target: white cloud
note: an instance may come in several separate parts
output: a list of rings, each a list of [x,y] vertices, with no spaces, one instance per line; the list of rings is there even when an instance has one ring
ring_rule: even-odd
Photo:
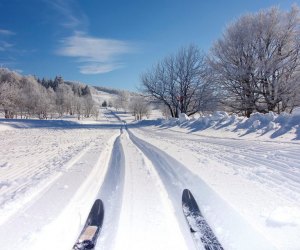
[[[15,45],[11,43],[6,41],[7,40],[9,40],[9,36],[15,35],[15,33],[9,30],[5,29],[0,29],[0,52],[7,51],[12,47]]]
[[[79,67],[82,74],[101,74],[110,72],[122,67],[122,65],[120,64],[113,64],[115,63],[108,64],[110,63],[105,64],[93,63],[88,63],[90,64],[84,65]]]
[[[13,44],[9,43],[5,41],[0,41],[0,51],[6,51],[12,47],[13,47]]]
[[[97,38],[85,35],[81,33],[76,34],[62,40],[62,47],[56,52],[60,55],[72,57],[77,58],[79,62],[83,63],[83,65],[79,67],[81,73],[86,74],[95,74],[106,73],[114,70],[123,66],[118,61],[120,56],[125,54],[132,53],[134,50],[132,46],[127,42],[118,40],[110,39]]]
[[[62,18],[60,22],[60,24],[66,28],[74,29],[83,28],[80,26],[85,26],[88,21],[87,20],[87,16],[83,13],[81,9],[76,2],[77,1],[71,0],[63,0],[65,1],[57,0],[42,0],[45,2],[50,6],[58,13],[59,13]]]
[[[15,35],[15,33],[9,30],[4,29],[0,29],[0,35],[7,35],[5,36]]]

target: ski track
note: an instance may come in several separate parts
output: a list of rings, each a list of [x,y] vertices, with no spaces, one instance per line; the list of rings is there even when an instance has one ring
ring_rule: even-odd
[[[50,225],[59,221],[68,222],[68,216],[64,219],[60,218],[68,204],[73,204],[74,217],[73,233],[61,240],[67,242],[55,248],[56,249],[67,249],[72,248],[70,244],[77,235],[76,229],[80,227],[81,216],[77,217],[81,210],[84,216],[88,212],[74,201],[75,194],[80,193],[82,189],[87,189],[85,182],[89,181],[88,186],[93,186],[89,176],[96,171],[95,168],[99,168],[102,175],[101,165],[98,161],[101,152],[106,153],[105,147],[109,147],[108,139],[113,137],[119,131],[113,130],[104,130],[74,129],[70,130],[32,129],[13,130],[14,137],[8,135],[13,132],[9,130],[1,133],[1,144],[6,146],[0,146],[0,151],[4,150],[8,153],[0,152],[3,156],[0,160],[8,164],[1,163],[6,167],[0,168],[1,182],[6,182],[8,187],[0,186],[1,199],[0,236],[0,242],[2,250],[21,249],[54,249],[48,245],[41,248],[44,237],[58,236],[53,231],[63,232],[61,226],[49,231]],[[93,201],[98,189],[86,197],[89,202]],[[96,187],[102,183],[98,179]],[[15,159],[14,154],[19,156]]]
[[[283,195],[293,201],[296,199],[300,202],[300,157],[296,157],[300,155],[300,149],[299,145],[291,145],[287,146],[286,143],[270,142],[249,142],[242,140],[219,139],[213,138],[208,139],[200,137],[199,139],[189,138],[167,133],[159,133],[159,139],[170,143],[171,144],[175,143],[181,147],[200,154],[204,154],[217,161],[224,163],[224,165],[235,170],[241,175],[250,180],[263,183],[275,192],[276,192],[279,185],[283,190]],[[155,133],[151,134],[155,137]],[[291,190],[295,192],[290,193]],[[151,133],[149,130],[147,133]]]
[[[104,213],[105,213],[102,230],[101,230],[97,246],[96,244],[95,250],[103,249],[108,250],[113,249],[115,240],[115,235],[117,231],[119,222],[119,218],[121,211],[123,192],[124,187],[125,169],[125,158],[123,149],[121,145],[121,140],[119,136],[114,143],[108,169],[104,181],[98,194],[97,198],[101,199],[104,203]]]
[[[183,189],[187,188],[192,191],[202,212],[224,249],[299,249],[297,243],[300,236],[300,223],[297,216],[300,200],[300,144],[277,142],[252,141],[200,136],[152,127],[125,129],[120,118],[112,111],[104,109],[101,114],[103,119],[109,125],[79,125],[72,128],[59,129],[39,128],[6,130],[0,131],[0,236],[1,250],[21,249],[28,250],[71,249],[81,231],[94,200],[100,198],[104,203],[104,218],[103,227],[95,250],[127,249],[134,250],[196,249],[182,210],[181,197]],[[296,218],[290,217],[283,221],[277,220],[288,212]],[[281,227],[288,227],[287,234],[282,236]],[[265,196],[270,198],[265,201]]]
[[[154,168],[146,157],[133,143],[128,137],[126,131],[121,138],[121,142],[125,153],[125,181],[120,219],[116,237],[115,249],[138,249],[151,250],[155,249],[159,250],[172,249],[191,249],[187,243],[181,232],[175,212],[171,202],[169,200],[166,192]],[[176,241],[173,240],[175,237]]]
[[[300,161],[299,157],[300,153],[300,149],[299,144],[290,143],[254,141],[230,139],[222,139],[184,134],[180,134],[169,131],[158,129],[140,128],[132,130],[139,136],[156,145],[166,152],[177,152],[174,157],[184,164],[196,174],[203,177],[208,184],[215,190],[246,219],[248,218],[250,224],[272,242],[280,249],[298,249],[298,239],[300,236],[300,226],[298,217],[300,204]],[[277,214],[277,211],[286,211],[286,215]],[[286,228],[293,220],[295,220],[295,224]],[[239,191],[239,187],[243,187],[244,192]],[[273,218],[274,214],[277,216],[273,224]],[[290,209],[295,212],[289,214]],[[281,233],[283,228],[285,233]]]
[[[6,131],[1,133],[0,150],[1,159],[0,160],[0,165],[5,166],[0,168],[1,183],[6,183],[6,187],[0,187],[0,207],[3,207],[6,203],[18,198],[28,191],[29,188],[31,188],[43,180],[56,172],[63,171],[68,161],[94,141],[102,138],[92,138],[91,135],[85,136],[86,131],[79,132],[82,136],[83,141],[78,141],[74,132],[74,137],[72,138],[67,130],[58,131],[42,129],[44,130],[29,130],[25,129],[23,130]],[[10,159],[14,159],[12,164]]]
[[[181,204],[180,201],[183,188],[187,188],[195,192],[195,196],[200,203],[199,204],[202,209],[205,216],[219,240],[225,249],[275,249],[271,242],[269,242],[254,229],[230,206],[216,193],[198,176],[193,173],[185,166],[158,148],[149,143],[138,138],[132,133],[130,133],[130,137],[134,142],[146,155],[150,159],[157,170],[168,192],[169,196],[172,201],[176,211],[181,212],[177,214],[178,220],[180,221],[182,230],[186,228],[182,214]],[[235,221],[235,228],[231,228],[231,232],[226,230],[233,221]],[[245,246],[244,241],[250,242]]]

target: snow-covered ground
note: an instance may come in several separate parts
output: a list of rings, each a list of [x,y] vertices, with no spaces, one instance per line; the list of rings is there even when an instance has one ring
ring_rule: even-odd
[[[54,121],[20,120],[0,120],[0,249],[71,249],[80,232],[94,200],[98,198],[103,199],[105,210],[104,224],[96,249],[196,249],[182,212],[181,201],[181,193],[184,188],[189,188],[193,194],[212,229],[225,249],[300,249],[300,159],[299,124],[297,112],[292,117],[269,115],[263,117],[256,115],[246,120],[220,112],[208,117],[189,121],[182,116],[180,120],[132,122],[132,116],[124,113],[101,109],[99,121],[60,120]],[[123,124],[123,120],[127,121],[127,131]]]

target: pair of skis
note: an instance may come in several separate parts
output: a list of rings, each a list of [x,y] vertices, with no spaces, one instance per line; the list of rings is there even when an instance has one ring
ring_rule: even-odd
[[[196,245],[199,247],[200,243],[204,246],[205,250],[223,250],[223,248],[219,242],[208,224],[202,214],[190,190],[185,189],[182,194],[182,206],[185,217]],[[91,209],[85,224],[81,233],[78,239],[73,248],[74,250],[78,250],[93,249],[95,246],[102,227],[104,216],[104,209],[103,202],[98,198],[94,203]]]

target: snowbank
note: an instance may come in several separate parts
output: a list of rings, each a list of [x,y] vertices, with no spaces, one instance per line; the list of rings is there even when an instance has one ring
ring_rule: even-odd
[[[186,122],[190,120],[188,116],[186,114],[182,113],[179,115],[179,122],[182,123]]]
[[[79,126],[79,123],[75,121],[67,120],[49,120],[29,119],[0,119],[0,130],[6,130],[16,128],[59,128],[64,127]]]
[[[184,114],[181,114],[179,118],[172,118],[168,120],[157,120],[155,125],[165,127],[178,127],[187,129],[190,132],[200,132],[212,135],[216,134],[217,131],[221,133],[226,133],[232,136],[242,137],[251,135],[256,137],[266,137],[271,139],[280,138],[296,140],[300,140],[300,109],[295,109],[292,114],[283,113],[279,115],[272,112],[266,114],[254,113],[249,118],[237,116],[236,114],[229,115],[228,113],[221,111],[214,112],[213,114],[201,117],[197,119],[191,119]],[[155,121],[151,123],[154,125]]]
[[[272,212],[267,220],[267,225],[271,227],[275,227],[292,226],[299,226],[300,224],[300,209],[296,207],[279,207]]]

